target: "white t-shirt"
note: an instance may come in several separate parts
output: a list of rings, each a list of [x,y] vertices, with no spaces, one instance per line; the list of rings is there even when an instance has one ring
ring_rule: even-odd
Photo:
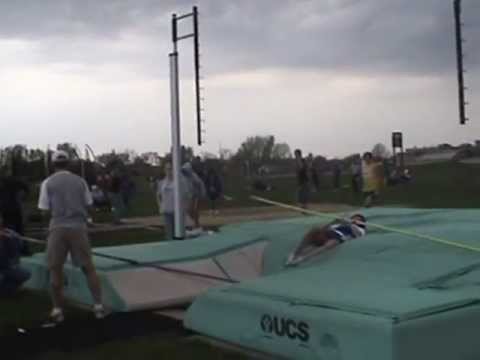
[[[51,214],[50,228],[61,227],[85,227],[88,219],[88,206],[92,205],[93,200],[87,184],[84,179],[68,171],[58,171],[43,182],[40,191],[38,204],[38,208],[42,210],[49,210]]]

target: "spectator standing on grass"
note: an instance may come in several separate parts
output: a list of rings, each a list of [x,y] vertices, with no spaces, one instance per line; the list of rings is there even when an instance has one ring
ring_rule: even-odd
[[[354,194],[356,194],[360,193],[361,189],[362,171],[361,163],[361,159],[359,159],[355,158],[352,163],[351,167],[351,171],[352,181],[351,179],[352,185],[352,190]]]
[[[156,188],[157,201],[159,205],[160,212],[164,219],[165,239],[171,241],[174,237],[175,221],[174,188],[174,184],[172,164],[171,162],[166,162],[164,168],[165,175],[163,179],[157,181]],[[189,186],[184,176],[180,173],[180,184],[181,206],[181,211],[185,211],[186,207],[190,200]]]
[[[213,167],[210,167],[207,172],[205,183],[206,190],[208,198],[210,202],[210,210],[211,214],[218,215],[219,212],[217,208],[217,200],[222,197],[223,191],[223,185],[220,177]]]
[[[98,185],[92,185],[91,190],[93,202],[94,207],[96,211],[99,211],[106,208],[109,208],[109,204],[108,200],[103,191]]]
[[[109,199],[112,207],[112,211],[114,218],[114,224],[121,224],[125,213],[125,208],[123,196],[122,191],[122,178],[120,175],[119,171],[115,169],[111,172],[110,176],[109,193]]]
[[[302,153],[300,149],[296,149],[294,153],[295,155],[296,172],[297,184],[297,198],[298,202],[301,207],[306,209],[308,205],[310,196],[310,183],[308,173],[308,166],[306,160],[302,157]]]
[[[135,184],[132,178],[132,177],[127,174],[125,174],[125,175],[121,177],[120,184],[120,190],[125,211],[129,211],[130,209],[131,201],[133,196],[135,192]]]
[[[364,207],[371,207],[378,198],[381,190],[384,185],[385,180],[384,176],[384,172],[382,162],[375,159],[374,158],[371,152],[367,152],[363,155],[362,172],[363,191],[364,197]]]
[[[14,231],[20,235],[24,235],[24,215],[22,203],[29,193],[29,189],[26,183],[14,176],[13,172],[0,180],[0,214],[3,219],[3,226]],[[26,242],[22,242],[22,255],[29,255],[30,251]]]
[[[87,282],[94,301],[93,310],[95,317],[99,319],[105,317],[105,312],[102,302],[102,297],[100,283],[93,263],[87,229],[88,209],[93,203],[92,197],[87,184],[82,178],[68,171],[69,157],[65,151],[57,151],[52,157],[55,173],[46,179],[41,186],[38,205],[39,209],[49,212],[51,217],[47,242],[47,261],[50,273],[53,307],[49,319],[51,323],[56,324],[63,322],[64,318],[63,308],[64,304],[64,296],[63,291],[64,281],[63,268],[68,255],[70,255],[73,265],[81,268],[86,277]]]
[[[192,167],[193,170],[200,179],[205,182],[206,174],[205,169],[205,165],[201,158],[198,156],[196,156],[193,160],[192,165],[191,163]]]
[[[3,227],[0,220],[0,297],[13,295],[31,276],[30,272],[20,266],[20,259],[22,247],[22,242],[18,235],[10,230]]]
[[[307,162],[309,170],[310,176],[311,181],[313,186],[313,190],[317,192],[320,190],[319,178],[317,169],[315,167],[315,163],[314,158],[312,153],[311,152],[308,156]]]
[[[95,184],[91,186],[93,199],[94,201],[94,205],[97,210],[105,210],[110,213],[112,207],[109,196],[109,191],[111,183],[111,177],[107,174],[100,174],[96,176]]]

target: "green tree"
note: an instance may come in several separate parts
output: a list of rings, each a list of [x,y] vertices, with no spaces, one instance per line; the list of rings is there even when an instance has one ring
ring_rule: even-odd
[[[259,164],[263,163],[273,158],[273,152],[275,145],[275,140],[274,136],[252,136],[254,137],[249,137],[242,143],[235,156],[236,159],[244,161],[248,161],[252,163]]]
[[[278,143],[276,144],[275,144],[272,150],[272,158],[277,160],[282,159],[287,159],[292,157],[292,153],[290,147],[287,143]]]
[[[390,157],[391,155],[390,151],[389,151],[385,145],[381,143],[377,143],[374,147],[373,146],[372,153],[375,158],[383,159],[386,159]]]
[[[220,148],[219,151],[219,158],[223,160],[227,160],[231,159],[234,155],[233,151],[229,150],[231,149],[224,148]]]

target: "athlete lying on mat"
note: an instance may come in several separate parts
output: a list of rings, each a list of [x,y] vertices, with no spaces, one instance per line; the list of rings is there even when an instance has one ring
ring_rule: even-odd
[[[355,214],[348,220],[333,222],[322,227],[317,227],[312,229],[307,233],[305,235],[302,241],[288,258],[286,265],[295,265],[314,254],[333,248],[347,241],[361,237],[366,234],[366,218],[360,214]]]

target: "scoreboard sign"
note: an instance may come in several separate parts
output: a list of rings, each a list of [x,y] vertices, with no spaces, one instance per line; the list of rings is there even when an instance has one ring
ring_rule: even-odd
[[[392,147],[395,148],[403,148],[403,136],[401,132],[393,132],[392,135]]]

